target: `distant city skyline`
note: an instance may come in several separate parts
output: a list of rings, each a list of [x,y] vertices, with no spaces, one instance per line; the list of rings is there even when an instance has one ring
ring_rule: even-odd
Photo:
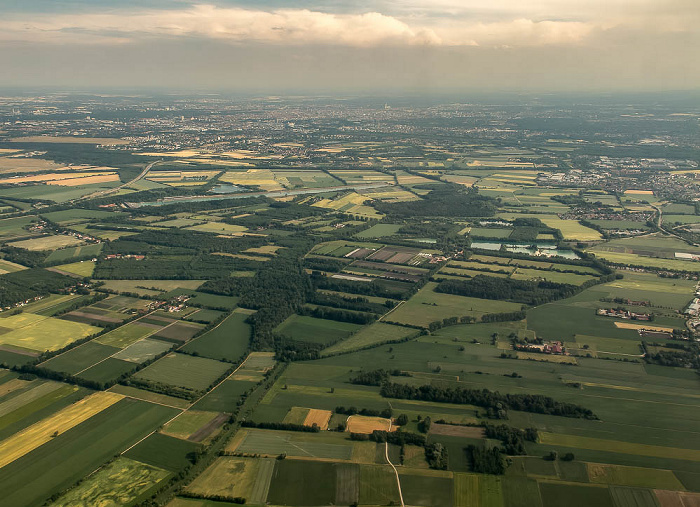
[[[313,93],[344,92],[417,93],[424,94],[469,91],[637,91],[700,89],[700,7],[696,0],[534,0],[435,0],[323,1],[283,2],[279,0],[249,1],[171,1],[4,0],[0,8],[0,87],[149,88],[278,93],[306,91]]]

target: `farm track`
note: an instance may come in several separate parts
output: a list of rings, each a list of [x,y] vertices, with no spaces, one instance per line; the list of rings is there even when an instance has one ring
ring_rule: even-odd
[[[402,507],[405,507],[404,499],[402,493],[400,479],[398,471],[389,458],[388,451],[388,442],[385,442],[385,457],[388,463],[392,468],[394,472],[396,477],[398,490],[401,504]],[[391,431],[391,421],[390,423],[389,431]]]

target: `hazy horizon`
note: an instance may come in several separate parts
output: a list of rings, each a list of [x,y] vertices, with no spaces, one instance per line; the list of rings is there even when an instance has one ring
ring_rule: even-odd
[[[260,2],[221,0],[203,2],[150,0],[145,2],[28,0],[6,1],[0,9],[0,88],[49,87],[84,89],[120,88],[275,93],[333,93],[446,94],[464,92],[603,92],[689,90],[700,89],[700,60],[696,57],[700,41],[700,8],[694,0],[594,0],[583,3],[570,0],[538,0],[534,2],[454,0],[388,0],[348,2],[308,0],[291,4],[273,0]]]

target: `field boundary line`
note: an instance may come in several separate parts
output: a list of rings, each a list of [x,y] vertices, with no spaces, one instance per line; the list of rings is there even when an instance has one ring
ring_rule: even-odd
[[[407,301],[403,300],[399,302],[399,303],[377,319],[378,322],[381,321],[396,310],[403,304]]]
[[[388,440],[385,444],[385,456],[388,463],[392,468],[394,472],[396,477],[398,490],[400,498],[401,506],[405,507],[404,499],[403,498],[401,486],[400,479],[398,472],[396,468],[390,460],[388,453]],[[391,426],[392,424],[390,419],[389,433],[391,431]]]
[[[53,359],[61,356],[73,350],[80,348],[89,343],[91,343],[99,338],[104,335],[100,335],[93,338],[87,341],[58,354],[38,364],[37,366],[40,366],[45,363]],[[154,310],[138,318],[128,322],[125,324],[123,323],[112,330],[115,330],[130,324],[137,322],[142,319],[156,312],[158,310]],[[142,339],[147,337],[159,331],[155,329],[152,333],[140,339]],[[93,365],[73,375],[77,375],[95,365]],[[112,331],[111,330],[103,334],[105,335]],[[101,345],[99,342],[95,342]]]
[[[112,358],[116,355],[122,352],[127,348],[150,337],[151,336],[171,326],[180,320],[176,320],[158,330],[154,330],[150,333],[140,338],[134,342],[121,349],[109,356],[74,374],[74,376],[79,375],[89,369],[100,364],[108,359]],[[140,318],[118,327],[115,330],[128,325],[137,321],[146,316],[145,314],[144,316]],[[88,343],[92,342],[95,339],[85,342]],[[134,362],[135,365],[142,364]],[[148,314],[149,315],[157,310]],[[131,360],[127,362],[132,362]]]

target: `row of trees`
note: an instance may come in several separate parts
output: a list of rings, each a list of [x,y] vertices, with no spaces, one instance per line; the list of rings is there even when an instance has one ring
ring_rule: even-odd
[[[597,419],[597,417],[591,410],[575,404],[557,401],[548,396],[535,394],[503,394],[485,389],[470,389],[458,387],[443,387],[428,385],[423,385],[418,387],[394,383],[384,383],[380,390],[381,395],[388,398],[406,399],[424,401],[474,405],[486,408],[498,409],[502,408],[543,414],[574,418]]]

